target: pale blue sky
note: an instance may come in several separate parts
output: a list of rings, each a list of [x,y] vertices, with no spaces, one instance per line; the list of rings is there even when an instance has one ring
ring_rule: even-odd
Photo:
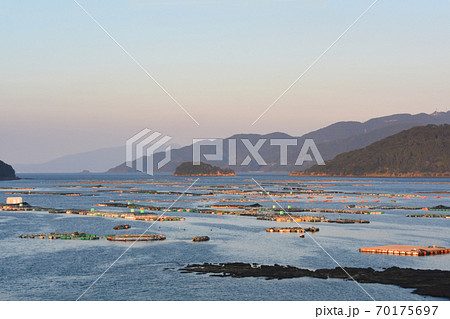
[[[198,120],[199,127],[150,79],[120,49],[72,0],[33,1],[2,0],[0,4],[0,105],[3,122],[0,128],[0,159],[14,163],[39,162],[63,155],[105,147],[122,145],[128,137],[146,127],[171,135],[179,143],[186,143],[194,137],[224,137],[237,133],[282,131],[296,136],[341,120],[363,120],[394,113],[430,113],[437,109],[443,111],[449,110],[450,46],[450,1],[380,0],[255,126],[250,125],[373,1],[330,1],[326,0],[280,1],[272,0],[210,1],[78,0],[82,5]]]

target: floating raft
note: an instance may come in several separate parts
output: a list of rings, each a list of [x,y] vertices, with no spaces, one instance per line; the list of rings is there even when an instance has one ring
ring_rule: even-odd
[[[266,216],[262,216],[257,218],[257,220],[264,220],[280,222],[321,222],[325,221],[325,217],[321,216],[322,217],[310,216],[288,216],[272,215],[268,215]]]
[[[450,207],[448,207],[443,205],[439,205],[437,206],[428,208],[424,208],[424,210],[435,211],[450,211]]]
[[[167,238],[163,235],[159,234],[150,234],[146,235],[134,234],[124,234],[122,235],[118,235],[108,236],[107,239],[109,241],[151,241],[164,240]]]
[[[360,248],[359,251],[365,253],[391,254],[397,255],[420,256],[424,256],[442,254],[446,254],[450,253],[450,248],[439,247],[434,245],[426,247],[422,246],[395,245],[387,245],[385,246],[378,246],[374,247]]]
[[[367,220],[363,220],[345,219],[329,219],[324,221],[325,222],[332,223],[345,224],[356,224],[354,223],[362,224],[366,224],[371,223]]]
[[[114,227],[113,229],[116,230],[127,229],[131,228],[131,226],[127,224],[123,225],[119,225]]]
[[[207,236],[197,236],[191,239],[193,240],[191,241],[196,242],[208,241],[211,239]]]
[[[129,220],[146,221],[156,221],[160,222],[167,221],[182,221],[186,220],[184,218],[168,216],[148,215],[129,215],[124,217],[120,216],[121,217]]]
[[[409,214],[405,216],[408,217],[413,217],[418,218],[422,217],[427,218],[445,218],[450,219],[450,215],[448,214]]]
[[[38,234],[24,234],[19,236],[20,238],[39,239],[44,239],[57,240],[55,239],[68,240],[74,239],[83,240],[96,240],[100,239],[101,236],[92,234],[87,234],[83,232],[54,232],[56,233]]]
[[[285,228],[279,227],[272,227],[274,228],[270,228],[266,229],[266,232],[271,232],[290,233],[304,233],[305,231],[310,232],[315,232],[319,231],[319,228],[311,227],[307,228],[297,227],[283,227]]]

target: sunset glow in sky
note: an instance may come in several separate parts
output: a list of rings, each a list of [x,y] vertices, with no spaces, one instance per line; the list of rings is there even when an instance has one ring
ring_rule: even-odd
[[[341,120],[363,121],[376,117],[397,113],[428,113],[450,110],[450,1],[380,0],[324,55],[320,61],[255,124],[251,125],[262,113],[373,1],[357,0],[350,1],[306,0],[295,1],[257,0],[226,1],[194,0],[145,1],[141,0],[81,0],[77,1],[201,124],[196,124],[158,85],[71,0],[48,1],[22,0],[2,0],[0,4],[0,104],[2,117],[0,147],[2,160],[12,163],[37,163],[68,154],[108,147],[124,145],[126,139],[146,127],[174,137],[175,143],[186,144],[193,138],[227,137],[237,133],[266,133],[278,131],[297,136]]]

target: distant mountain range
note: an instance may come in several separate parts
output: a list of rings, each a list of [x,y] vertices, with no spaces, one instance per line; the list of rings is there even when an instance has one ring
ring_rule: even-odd
[[[254,134],[237,134],[224,140],[224,161],[207,161],[204,157],[200,161],[220,167],[231,167],[237,172],[288,172],[296,170],[303,170],[312,166],[316,162],[306,162],[301,167],[294,165],[296,159],[305,139],[313,139],[319,150],[324,160],[329,160],[339,154],[360,148],[409,128],[431,124],[450,124],[450,111],[430,114],[423,113],[414,115],[406,114],[398,114],[372,119],[363,123],[354,121],[339,122],[306,134],[300,137],[294,137],[284,133],[273,133],[264,135]],[[125,166],[125,146],[121,146],[64,156],[44,163],[36,164],[27,164],[13,163],[17,172],[23,173],[27,172],[38,173],[77,173],[86,170],[93,172],[100,172],[123,173],[136,171]],[[248,139],[253,145],[260,139],[269,139],[273,138],[291,138],[297,140],[297,147],[292,146],[288,148],[288,166],[279,165],[280,150],[279,146],[271,146],[268,141],[262,146],[259,152],[266,162],[265,166],[259,165],[253,160],[246,166],[228,166],[228,139],[237,139],[237,163],[241,163],[249,153],[240,139]],[[192,162],[192,145],[172,150],[172,157],[171,162],[156,172],[165,173],[173,173],[178,165],[184,162]],[[164,157],[164,153],[155,153],[155,164]],[[205,153],[215,151],[210,147],[204,147]]]
[[[110,168],[119,164],[125,161],[126,148],[123,146],[107,148],[86,152],[60,157],[53,160],[37,164],[14,164],[14,166],[19,173],[79,173],[84,171],[97,172],[105,172]],[[180,146],[173,143],[172,147],[176,148]]]
[[[0,180],[10,180],[17,179],[16,174],[15,176],[15,171],[12,167],[12,166],[0,160]]]
[[[14,164],[17,172],[22,173],[78,173],[87,170],[93,172],[103,172],[108,169],[108,168],[119,164],[125,160],[125,146],[121,147],[107,148],[60,157],[50,161],[38,164]]]
[[[356,150],[344,153],[337,156],[322,166],[316,165],[302,172],[292,172],[291,175],[298,176],[350,176],[405,177],[450,177],[450,125],[427,125],[429,126],[416,127],[406,130],[376,142],[366,147]]]
[[[413,127],[431,124],[450,124],[450,111],[427,114],[423,113],[414,115],[406,114],[399,114],[372,119],[363,123],[354,121],[346,122],[339,122],[306,134],[300,137],[294,137],[284,133],[273,133],[264,135],[254,134],[242,134],[234,135],[224,140],[223,147],[224,161],[208,161],[204,158],[200,158],[202,162],[221,167],[229,167],[238,172],[288,172],[298,170],[304,170],[317,163],[312,161],[306,162],[301,166],[296,166],[295,162],[305,139],[313,139],[319,150],[324,160],[330,160],[339,154],[364,147],[374,142]],[[289,139],[297,139],[297,147],[292,146],[288,148],[287,159],[287,165],[280,165],[280,147],[271,145],[267,140],[258,152],[268,165],[258,165],[253,159],[247,166],[237,165],[229,165],[228,156],[229,158],[228,140],[237,139],[236,150],[238,164],[242,163],[249,153],[241,140],[246,138],[254,145],[259,139]],[[164,173],[173,173],[181,163],[192,161],[193,146],[189,145],[173,151],[171,161],[157,172]],[[110,173],[118,173],[135,172],[124,163],[109,170]],[[154,158],[154,164],[164,159],[165,153],[155,153]],[[214,153],[214,147],[205,146],[202,150],[202,154]]]

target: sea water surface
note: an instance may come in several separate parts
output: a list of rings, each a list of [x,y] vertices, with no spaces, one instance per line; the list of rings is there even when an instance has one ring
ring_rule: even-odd
[[[436,298],[411,294],[412,290],[390,285],[372,284],[361,284],[367,293],[351,280],[302,278],[278,280],[268,280],[261,278],[236,278],[182,273],[178,270],[189,263],[242,262],[288,265],[310,269],[344,267],[369,267],[381,269],[393,266],[421,269],[437,269],[450,270],[450,255],[419,257],[365,254],[359,252],[358,248],[378,245],[397,244],[450,246],[450,219],[436,218],[409,218],[404,215],[423,212],[422,210],[383,210],[384,215],[360,215],[340,214],[342,218],[370,220],[370,224],[301,224],[305,227],[317,226],[321,230],[313,235],[316,243],[308,236],[302,239],[296,234],[266,233],[265,228],[297,225],[258,220],[253,217],[211,215],[181,212],[171,212],[166,215],[185,217],[185,221],[155,223],[148,233],[163,233],[168,239],[158,242],[137,242],[128,250],[131,243],[110,242],[105,240],[90,241],[21,239],[20,234],[62,231],[80,231],[96,234],[127,233],[140,234],[152,223],[111,218],[38,212],[0,212],[0,300],[76,300],[82,295],[81,300],[370,300],[369,293],[375,300],[440,300]],[[94,192],[93,185],[102,185],[109,190],[128,190],[134,187],[150,190],[183,192],[195,179],[164,175],[156,176],[129,174],[21,174],[21,180],[0,182],[0,202],[6,202],[6,197],[19,196],[34,206],[68,209],[101,209],[96,204],[113,200],[118,201],[141,200],[143,205],[170,206],[179,195],[158,195],[111,192]],[[268,191],[280,190],[280,185],[301,182],[306,182],[321,189],[346,192],[347,203],[328,202],[317,201],[311,204],[305,195],[300,203],[279,203],[283,206],[342,208],[349,204],[356,204],[363,199],[369,204],[399,205],[425,207],[450,204],[449,192],[450,179],[396,178],[311,178],[261,174],[230,177],[201,177],[189,192],[208,194],[209,187],[218,185],[245,189],[251,186],[257,188],[252,177]],[[199,197],[181,196],[174,207],[201,207],[223,198],[239,199],[243,196],[221,194],[214,197],[204,197],[210,201],[193,201]],[[394,204],[391,197],[350,194],[359,192],[370,193],[421,194],[429,198],[397,197]],[[269,197],[262,195],[244,205],[256,202],[269,207],[275,205]],[[78,192],[85,196],[67,196],[51,194],[33,194],[33,192]],[[208,235],[212,240],[195,244],[189,240],[196,235]],[[132,229],[117,232],[112,230],[114,225],[129,223]],[[35,188],[28,194],[10,195],[21,188]],[[106,211],[128,211],[124,209],[101,207]],[[316,214],[338,219],[338,214]],[[290,198],[275,198],[285,201]]]

